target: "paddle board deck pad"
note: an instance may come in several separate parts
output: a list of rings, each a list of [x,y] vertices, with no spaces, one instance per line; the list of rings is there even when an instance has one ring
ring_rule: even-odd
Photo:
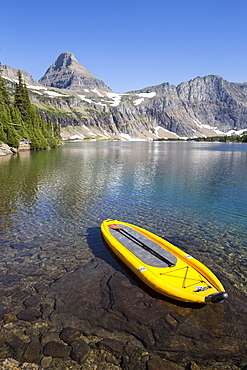
[[[108,220],[102,221],[101,228],[102,236],[111,249],[143,282],[156,291],[171,298],[187,302],[202,303],[216,303],[223,302],[228,296],[218,278],[207,267],[197,260],[169,242],[148,231],[137,226],[115,220]]]

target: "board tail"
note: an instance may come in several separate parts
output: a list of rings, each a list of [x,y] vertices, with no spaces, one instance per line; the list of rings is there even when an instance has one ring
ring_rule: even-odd
[[[220,303],[224,301],[224,300],[228,298],[228,293],[224,292],[218,292],[220,293],[215,293],[210,295],[206,297],[205,298],[205,302],[210,303],[208,302],[215,303]]]

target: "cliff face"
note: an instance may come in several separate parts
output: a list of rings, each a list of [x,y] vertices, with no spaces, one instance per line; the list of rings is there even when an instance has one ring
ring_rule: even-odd
[[[71,53],[63,53],[49,69],[39,83],[35,81],[26,73],[22,75],[29,89],[31,99],[41,111],[43,115],[49,115],[53,121],[59,121],[66,137],[77,135],[81,137],[96,136],[111,138],[131,139],[136,138],[148,140],[159,138],[214,136],[226,133],[233,130],[238,131],[247,129],[247,83],[231,83],[218,76],[214,75],[199,77],[176,86],[166,83],[123,94],[114,93],[101,81],[92,76],[86,69],[79,64]],[[12,67],[3,66],[3,75],[10,85],[17,78]]]
[[[198,77],[188,82],[182,83],[176,87],[168,84],[164,84],[140,90],[139,92],[149,92],[153,91],[157,94],[148,105],[140,105],[139,111],[148,118],[150,122],[154,119],[159,127],[161,126],[182,136],[197,136],[201,133],[207,136],[207,131],[221,131],[225,133],[231,130],[241,130],[247,128],[247,83],[231,83],[218,76],[211,75],[206,77]]]
[[[71,89],[79,91],[84,91],[85,88],[92,88],[103,89],[107,91],[111,91],[105,84],[104,82],[96,78],[86,69],[78,62],[73,54],[68,52],[63,52],[65,53],[60,54],[56,61],[50,66],[43,77],[38,81],[45,86],[54,87],[62,89]]]

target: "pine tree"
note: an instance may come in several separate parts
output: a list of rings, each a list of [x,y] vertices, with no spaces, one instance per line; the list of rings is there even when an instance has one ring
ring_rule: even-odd
[[[18,148],[20,143],[19,142],[19,136],[16,131],[13,127],[14,126],[8,125],[7,130],[7,144],[12,147]]]
[[[0,112],[0,117],[2,125],[2,128],[5,134],[4,136],[5,140],[4,140],[9,146],[18,148],[17,147],[19,146],[19,136],[16,131],[14,126],[15,126],[12,121],[11,114],[11,108],[7,105],[3,105],[3,106]],[[6,139],[5,137],[6,135]]]
[[[6,133],[4,129],[6,124],[6,118],[7,120],[5,109],[9,101],[9,97],[7,92],[4,80],[0,74],[0,141],[6,143],[7,139],[7,137]]]
[[[4,132],[3,127],[0,121],[0,143],[2,142],[6,143],[7,139],[7,137],[5,131]]]
[[[13,147],[19,147],[19,137],[28,138],[31,140],[31,149],[41,149],[58,145],[61,139],[60,134],[60,128],[57,123],[54,128],[50,120],[47,122],[41,118],[38,112],[31,103],[27,87],[22,77],[21,71],[19,69],[17,74],[18,78],[18,82],[15,86],[14,103],[12,103],[10,97],[6,88],[4,79],[1,76],[1,69],[0,72],[0,140],[8,144]]]
[[[31,103],[26,85],[23,81],[22,76],[20,70],[18,70],[18,82],[15,89],[15,105],[18,109],[20,113],[21,117],[24,122],[24,134],[28,133],[28,136],[31,140],[31,149],[41,149],[49,146],[48,142],[44,137],[41,130],[41,122],[40,118],[38,114],[35,110]]]
[[[55,137],[60,140],[61,138],[60,133],[61,135],[60,130],[60,126],[58,122],[56,121],[54,124],[53,131],[54,137]]]
[[[1,75],[1,70],[0,72],[0,103],[2,102],[7,105],[10,105],[10,98],[6,88],[5,82]]]
[[[5,119],[4,114],[4,106],[3,101],[2,103],[0,99],[0,142],[2,142],[6,143],[7,139],[7,136],[5,131],[4,128]]]
[[[18,108],[14,106],[12,106],[11,109],[11,115],[13,124],[15,124],[16,129],[20,136],[20,137],[25,138],[29,138],[29,134],[25,123],[21,118],[21,116]]]
[[[21,72],[19,69],[17,73],[18,78],[18,82],[15,87],[15,96],[14,103],[17,108],[18,106],[19,111],[24,122],[28,122],[32,117],[32,110],[33,110],[30,99],[29,98],[28,91],[26,85],[23,81]]]

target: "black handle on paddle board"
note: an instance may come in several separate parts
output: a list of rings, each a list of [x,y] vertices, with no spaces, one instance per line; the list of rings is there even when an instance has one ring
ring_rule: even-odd
[[[228,293],[224,292],[218,292],[220,293],[215,293],[210,295],[206,297],[205,298],[205,302],[217,303],[221,303],[222,302],[226,299],[228,298]]]
[[[161,255],[145,244],[136,238],[125,230],[120,226],[113,224],[115,225],[107,225],[111,228],[120,232],[120,233],[122,232],[132,239],[141,247],[149,252],[164,262],[170,267],[174,266],[170,261]]]

